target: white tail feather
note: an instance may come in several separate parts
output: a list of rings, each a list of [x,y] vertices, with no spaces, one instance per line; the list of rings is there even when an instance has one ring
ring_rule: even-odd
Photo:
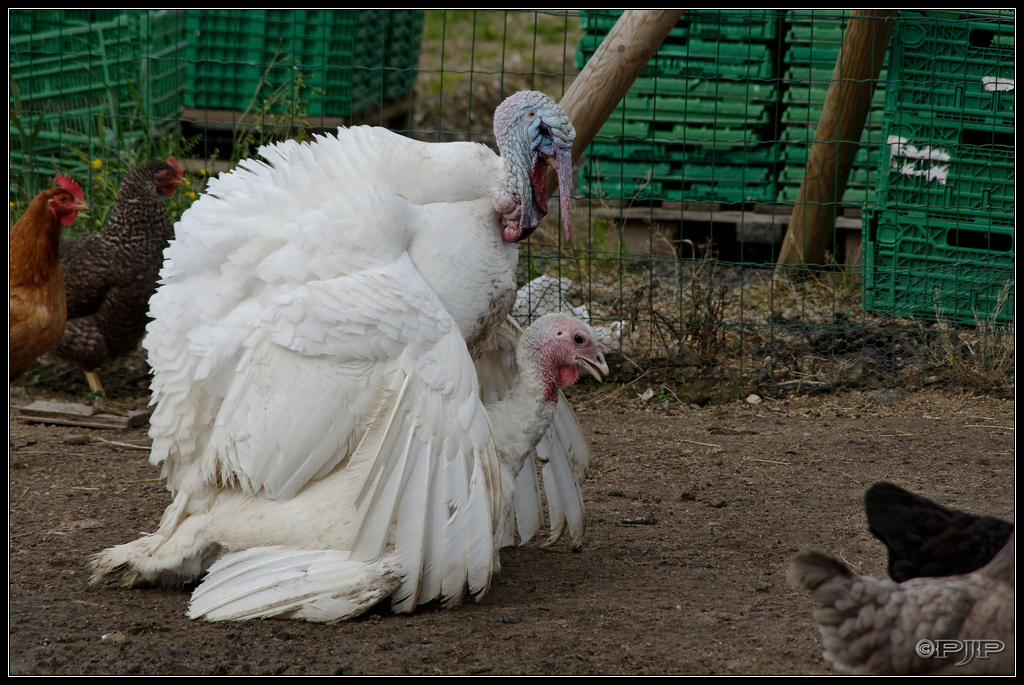
[[[259,547],[225,555],[211,567],[207,576],[194,592],[189,607],[189,618],[213,621],[246,620],[256,618],[295,618],[318,622],[333,622],[358,616],[392,593],[399,585],[402,579],[384,563],[370,564],[353,560],[349,552],[333,550],[301,550],[276,547]]]

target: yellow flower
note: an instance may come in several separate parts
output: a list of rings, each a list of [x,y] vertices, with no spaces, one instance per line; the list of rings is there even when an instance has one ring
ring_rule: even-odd
[[[97,170],[99,170],[103,165],[103,163],[101,159],[94,159],[92,162],[92,167]]]
[[[192,191],[187,191],[187,195],[190,199],[195,200],[197,197],[196,193]]]

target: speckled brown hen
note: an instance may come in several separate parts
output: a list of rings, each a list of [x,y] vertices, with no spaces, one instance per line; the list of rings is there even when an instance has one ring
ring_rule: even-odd
[[[180,167],[173,158],[146,162],[131,170],[120,186],[103,231],[63,243],[60,252],[67,295],[68,319],[63,336],[52,352],[55,356],[77,365],[85,372],[90,389],[103,405],[103,389],[97,371],[102,364],[134,351],[138,347],[148,322],[149,299],[155,290],[163,258],[163,253],[173,235],[173,225],[164,201],[184,180]]]

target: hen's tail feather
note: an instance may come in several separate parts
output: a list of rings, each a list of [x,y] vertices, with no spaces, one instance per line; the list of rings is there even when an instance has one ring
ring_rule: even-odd
[[[260,547],[226,554],[211,566],[208,574],[192,594],[188,614],[190,618],[212,621],[234,621],[258,618],[295,618],[318,622],[331,622],[345,620],[360,615],[394,592],[401,583],[401,578],[385,562],[369,563],[353,560],[349,552],[334,550],[303,550],[278,547]]]
[[[887,547],[890,578],[900,582],[916,577],[932,577],[962,574],[978,569],[991,560],[1006,543],[1013,529],[1012,523],[988,516],[979,516],[940,505],[922,496],[889,483],[880,482],[870,486],[865,495],[865,509],[869,531]]]

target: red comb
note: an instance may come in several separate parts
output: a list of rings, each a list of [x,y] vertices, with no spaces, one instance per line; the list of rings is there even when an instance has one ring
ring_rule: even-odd
[[[178,163],[172,156],[167,159],[167,163],[174,169],[178,177],[183,177],[183,173]]]
[[[56,175],[55,180],[57,186],[72,194],[75,199],[80,202],[84,201],[84,192],[75,180],[65,175]]]

